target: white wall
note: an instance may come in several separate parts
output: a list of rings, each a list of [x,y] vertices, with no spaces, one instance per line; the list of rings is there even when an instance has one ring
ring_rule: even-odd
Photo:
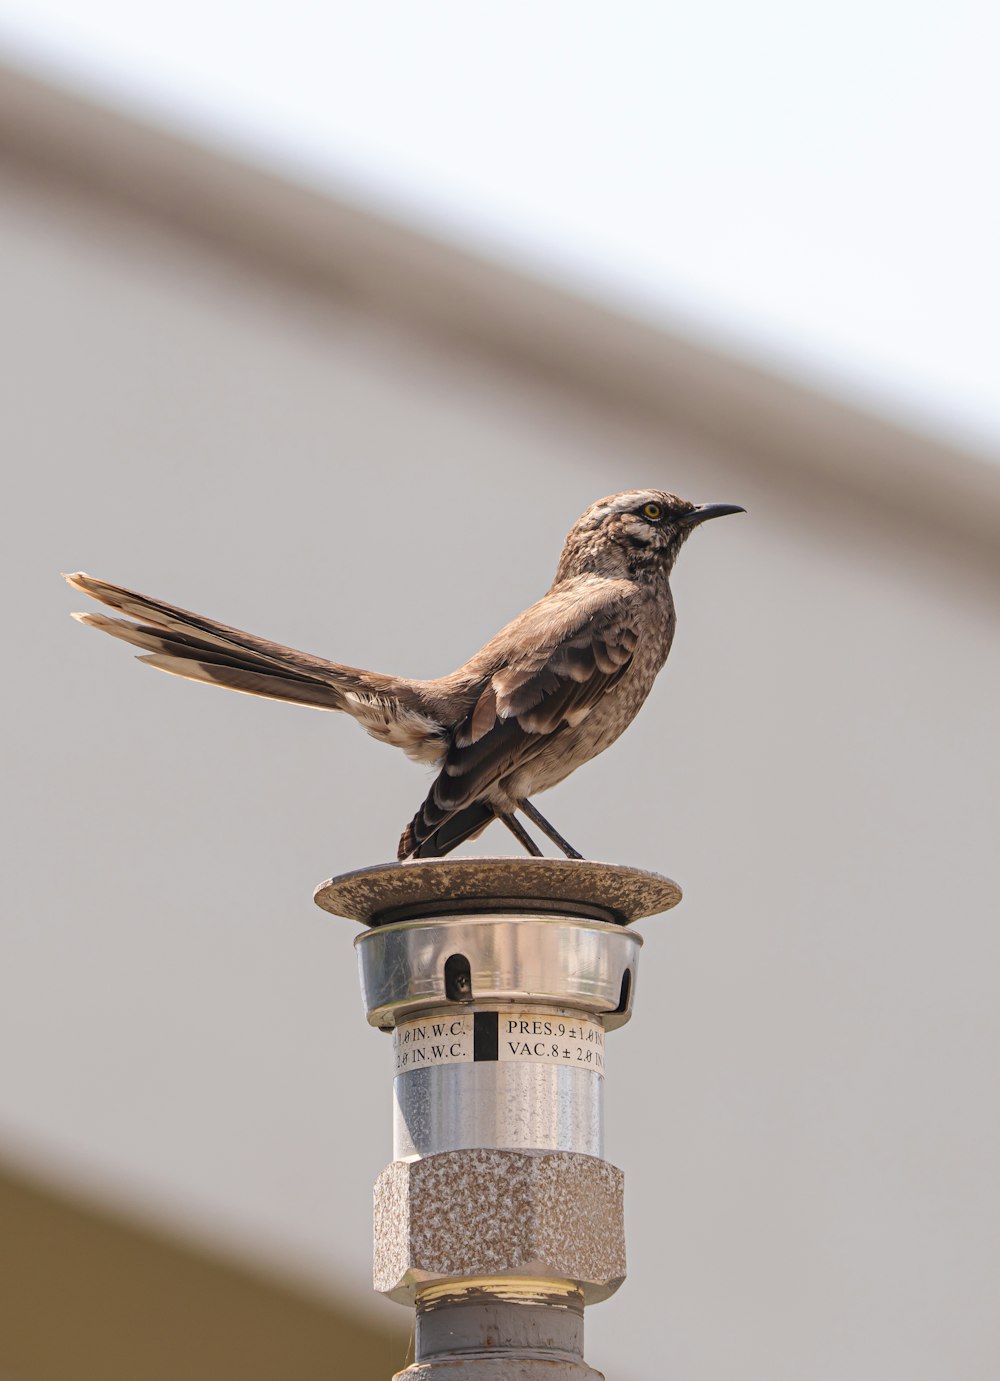
[[[587,406],[299,290],[267,283],[155,228],[23,180],[9,180],[0,207],[5,338],[0,426],[7,463],[7,710],[2,724],[9,852],[0,990],[0,1144],[193,1229],[366,1296],[372,1179],[390,1155],[389,1048],[361,1019],[350,926],[312,907],[311,886],[333,873],[388,857],[427,785],[420,771],[337,719],[156,677],[66,617],[79,604],[56,574],[78,567],[342,661],[429,676],[449,669],[548,585],[564,531],[590,500],[622,487],[660,482],[694,499],[744,502],[751,516],[709,526],[684,551],[674,583],[681,623],[670,665],[638,722],[615,749],[546,798],[544,809],[584,852],[673,874],[688,894],[680,910],[648,923],[635,1022],[610,1040],[608,1153],[627,1173],[631,1278],[618,1298],[588,1315],[588,1360],[619,1378],[992,1379],[1000,1359],[995,1328],[1000,1122],[997,1105],[996,712],[1000,654],[989,584],[933,524],[904,526],[833,491],[782,488],[761,467]],[[508,850],[499,827],[481,845]]]

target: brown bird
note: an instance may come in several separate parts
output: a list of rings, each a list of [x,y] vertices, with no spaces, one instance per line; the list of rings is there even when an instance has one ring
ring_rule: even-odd
[[[670,650],[676,620],[668,578],[680,548],[694,527],[709,519],[746,510],[731,504],[695,505],[663,490],[637,490],[613,495],[592,505],[568,533],[551,589],[454,672],[436,680],[419,681],[341,665],[266,640],[81,573],[65,576],[70,585],[128,616],[125,620],[88,612],[73,617],[145,650],[139,660],[174,675],[265,697],[350,714],[368,733],[439,769],[428,796],[400,838],[398,858],[440,857],[499,818],[531,855],[542,852],[515,815],[520,810],[569,857],[582,858],[538,811],[528,798],[557,784],[616,740],[637,714]]]

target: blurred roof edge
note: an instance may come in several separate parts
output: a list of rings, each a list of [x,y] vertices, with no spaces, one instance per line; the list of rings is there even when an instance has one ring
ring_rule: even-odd
[[[747,458],[796,489],[806,480],[888,506],[901,518],[933,523],[995,560],[1000,530],[1000,465],[771,373],[739,358],[649,325],[363,209],[8,67],[0,67],[0,156],[144,214],[253,262],[258,270],[293,280],[484,353],[585,395],[589,401],[681,429],[712,446]]]

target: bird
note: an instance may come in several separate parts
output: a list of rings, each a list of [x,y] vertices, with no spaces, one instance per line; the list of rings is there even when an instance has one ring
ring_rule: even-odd
[[[530,798],[556,785],[612,744],[635,718],[669,654],[676,625],[669,578],[678,553],[692,531],[707,520],[747,511],[737,504],[695,504],[661,489],[637,489],[611,495],[589,506],[567,534],[551,588],[456,670],[438,679],[418,680],[343,665],[278,644],[80,572],[64,575],[71,586],[126,617],[90,612],[73,614],[80,622],[141,648],[139,661],[173,675],[271,699],[350,714],[373,738],[402,749],[410,758],[438,769],[428,794],[399,839],[398,861],[442,857],[498,819],[531,856],[543,853],[517,815],[522,814],[570,859],[583,858],[539,811]]]

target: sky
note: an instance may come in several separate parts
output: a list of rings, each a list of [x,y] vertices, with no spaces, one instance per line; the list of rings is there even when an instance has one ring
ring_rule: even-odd
[[[1000,205],[995,168],[1000,96],[994,62],[1000,43],[1000,8],[978,1],[867,0],[822,7],[767,0],[754,5],[711,0],[681,7],[630,0],[487,4],[284,0],[146,0],[0,0],[0,49],[8,59],[72,82],[117,104],[550,278],[995,457],[1000,456],[1000,272]]]

